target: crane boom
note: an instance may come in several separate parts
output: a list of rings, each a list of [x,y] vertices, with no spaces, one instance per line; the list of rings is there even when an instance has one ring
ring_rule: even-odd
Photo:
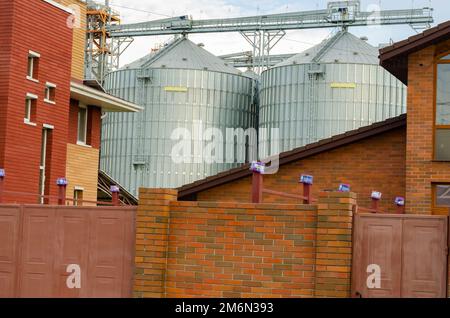
[[[194,20],[188,16],[182,16],[132,24],[118,24],[110,23],[101,28],[106,34],[107,39],[115,46],[116,50],[107,50],[100,52],[98,56],[90,57],[92,68],[98,64],[104,69],[113,70],[105,64],[111,57],[116,51],[115,68],[118,67],[120,54],[125,50],[121,47],[124,42],[127,48],[134,38],[142,36],[183,35],[205,33],[239,32],[253,48],[251,61],[255,72],[259,73],[272,64],[271,57],[275,60],[282,57],[271,56],[270,53],[273,48],[285,35],[288,30],[314,29],[321,28],[334,28],[338,27],[346,29],[350,27],[378,25],[397,25],[404,24],[411,25],[415,30],[428,28],[433,21],[433,8],[427,8],[404,10],[382,10],[378,8],[374,10],[362,11],[360,0],[346,0],[342,1],[329,2],[326,9],[309,11],[219,19]],[[236,65],[248,65],[248,61],[244,58]],[[103,81],[103,75],[97,75],[99,82]],[[91,40],[87,47],[95,46]]]
[[[110,27],[109,30],[112,37],[129,37],[184,34],[207,33],[234,32],[292,30],[322,28],[331,28],[339,26],[347,27],[354,26],[387,25],[409,24],[413,26],[423,26],[433,22],[432,13],[432,9],[428,8],[404,10],[392,10],[368,12],[355,11],[353,14],[341,15],[336,15],[330,10],[321,10],[267,15],[248,17],[220,19],[194,20],[186,16],[132,24],[115,25]]]

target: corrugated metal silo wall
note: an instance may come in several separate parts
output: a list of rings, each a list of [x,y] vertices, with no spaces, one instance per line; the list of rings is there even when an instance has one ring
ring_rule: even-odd
[[[218,128],[226,138],[226,128],[257,128],[257,106],[251,102],[252,90],[252,80],[246,77],[232,74],[198,70],[176,69],[129,69],[113,72],[106,77],[105,89],[111,94],[138,104],[146,108],[143,112],[134,114],[124,113],[111,113],[103,120],[101,163],[101,168],[124,186],[136,196],[140,186],[155,188],[175,188],[238,166],[240,163],[184,163],[180,164],[174,163],[171,157],[172,149],[177,142],[170,139],[175,128],[186,128],[192,133],[194,120],[202,120],[204,128]],[[196,162],[193,157],[192,153],[192,162]]]
[[[270,69],[262,74],[259,124],[259,128],[279,128],[280,142],[279,148],[283,151],[288,151],[320,140],[397,116],[406,112],[407,89],[405,85],[388,72],[378,65],[354,64],[299,64]],[[270,140],[260,140],[266,147],[270,147]]]

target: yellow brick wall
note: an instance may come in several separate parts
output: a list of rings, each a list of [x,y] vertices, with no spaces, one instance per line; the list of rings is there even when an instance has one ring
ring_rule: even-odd
[[[83,195],[83,200],[92,201],[97,201],[98,164],[99,160],[99,150],[97,149],[71,144],[67,144],[67,156],[66,177],[69,184],[67,188],[67,198],[73,198],[73,194],[75,187],[80,187],[84,188]]]
[[[85,52],[86,30],[86,4],[79,0],[54,0],[61,4],[74,10],[79,19],[74,26],[73,33],[72,63],[72,78],[79,80],[84,80],[84,62]]]

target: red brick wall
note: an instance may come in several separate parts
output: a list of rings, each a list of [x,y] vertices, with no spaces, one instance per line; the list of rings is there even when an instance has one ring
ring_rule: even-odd
[[[88,111],[88,118],[87,137],[87,141],[89,145],[96,149],[100,149],[101,126],[101,114],[102,116],[101,108],[89,106]]]
[[[393,211],[393,202],[396,196],[401,196],[405,194],[405,163],[406,133],[404,127],[349,145],[304,159],[297,162],[281,166],[279,172],[275,175],[264,176],[264,187],[279,191],[296,194],[302,193],[301,187],[298,183],[299,177],[302,173],[314,175],[313,195],[317,198],[319,191],[326,189],[337,189],[340,183],[347,183],[351,185],[352,189],[358,196],[358,203],[365,207],[370,207],[370,195],[373,190],[381,191],[384,195],[380,205],[381,209],[389,209]],[[243,179],[198,193],[197,201],[218,201],[251,202],[251,177]],[[265,194],[263,201],[267,203],[274,202],[281,203],[292,202],[293,198],[275,197]]]
[[[231,297],[236,298],[273,297],[350,297],[350,288],[352,207],[356,201],[353,193],[322,193],[323,204],[318,206],[287,204],[252,204],[213,202],[176,202],[177,192],[172,190],[141,189],[137,220],[135,297]]]
[[[406,188],[407,204],[406,209],[407,213],[422,214],[431,214],[432,204],[432,182],[450,182],[450,162],[433,162],[433,152],[434,142],[433,138],[434,128],[434,114],[435,110],[434,106],[435,88],[434,80],[435,74],[435,56],[450,49],[450,40],[435,46],[431,46],[410,55],[408,63],[408,126],[407,130],[408,137],[406,169]]]
[[[11,37],[12,37],[13,21],[9,17],[13,15],[13,5],[11,5],[10,1],[0,1],[0,31],[1,29],[0,38],[3,42],[0,46],[0,167],[4,167],[4,151],[6,136],[6,127],[7,129],[6,121],[7,115],[5,106],[8,102],[9,83],[10,71],[10,64],[12,44]]]
[[[78,109],[79,103],[77,100],[71,99],[70,102],[69,112],[68,137],[68,143],[75,144],[77,143],[78,133]]]
[[[67,140],[69,99],[70,95],[70,78],[72,43],[72,30],[67,27],[66,22],[69,14],[41,0],[0,0],[0,24],[8,26],[0,34],[1,51],[0,82],[7,85],[0,85],[0,95],[3,121],[0,130],[0,139],[4,143],[0,147],[3,166],[6,170],[7,176],[5,182],[6,190],[38,193],[40,155],[41,139],[43,124],[49,124],[54,126],[51,148],[51,168],[47,176],[49,180],[56,181],[57,178],[65,175],[66,148]],[[25,99],[27,93],[38,95],[36,119],[36,126],[31,126],[24,124]],[[26,79],[28,53],[29,49],[41,54],[39,65],[39,84]],[[56,105],[44,103],[44,95],[45,85],[47,81],[57,85],[56,94]],[[50,195],[57,195],[56,182],[50,182]],[[35,198],[27,200],[23,197],[13,199],[19,202],[36,202]]]

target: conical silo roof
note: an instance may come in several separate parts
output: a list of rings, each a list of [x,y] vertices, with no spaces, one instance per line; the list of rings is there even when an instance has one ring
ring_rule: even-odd
[[[242,74],[239,70],[226,64],[224,61],[206,50],[200,45],[196,44],[184,37],[182,37],[173,41],[163,48],[156,52],[148,55],[124,67],[125,68],[157,68],[180,69],[185,69],[204,70],[229,73],[234,74]]]
[[[278,64],[275,67],[297,64],[320,63],[341,63],[364,64],[370,64],[379,65],[379,54],[378,49],[350,33],[346,31],[340,31],[337,34],[315,46]]]

